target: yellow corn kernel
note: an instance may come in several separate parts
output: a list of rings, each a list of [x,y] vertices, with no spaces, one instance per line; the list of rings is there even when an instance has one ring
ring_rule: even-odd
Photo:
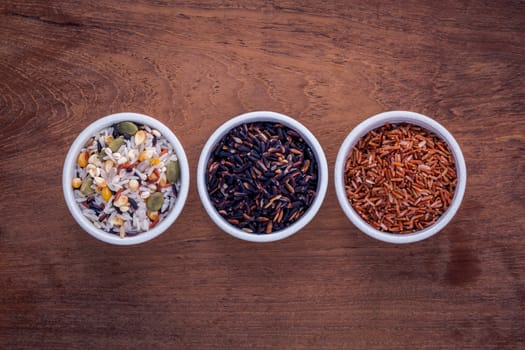
[[[161,162],[160,158],[152,158],[150,162],[150,165],[154,166],[159,164]]]
[[[82,184],[82,180],[79,178],[77,177],[72,179],[72,187],[76,189],[79,188],[80,188],[81,184]]]
[[[138,160],[141,162],[145,160],[149,160],[153,155],[153,151],[151,150],[145,150],[141,152],[138,157]]]
[[[107,136],[104,138],[104,142],[107,146],[108,145],[114,140],[114,137],[111,135]]]
[[[89,156],[88,152],[83,152],[79,154],[77,160],[77,164],[82,168],[87,166],[88,162]]]
[[[110,190],[107,186],[102,189],[102,196],[103,200],[107,202],[111,199],[112,195],[113,195],[111,190]]]

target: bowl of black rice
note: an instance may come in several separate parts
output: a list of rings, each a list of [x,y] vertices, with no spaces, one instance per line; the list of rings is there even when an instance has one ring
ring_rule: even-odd
[[[313,134],[303,124],[288,116],[270,111],[258,111],[243,114],[229,120],[219,127],[210,137],[201,152],[197,173],[197,185],[202,204],[213,222],[224,231],[237,238],[253,242],[269,242],[284,239],[299,231],[313,219],[320,208],[326,194],[328,179],[327,161],[321,146]]]

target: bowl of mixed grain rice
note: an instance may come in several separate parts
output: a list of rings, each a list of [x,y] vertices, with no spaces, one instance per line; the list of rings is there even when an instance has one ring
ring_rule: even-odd
[[[447,129],[433,119],[417,113],[405,111],[391,111],[378,114],[367,119],[352,130],[341,146],[336,160],[334,173],[335,187],[338,200],[344,212],[349,219],[359,230],[376,239],[391,243],[411,243],[431,237],[440,231],[452,220],[462,201],[466,185],[466,166],[462,152],[457,142]]]
[[[62,183],[66,203],[73,217],[83,229],[96,238],[108,243],[118,245],[130,245],[142,243],[156,237],[168,229],[174,222],[182,211],[189,190],[189,170],[188,163],[183,147],[171,130],[157,120],[146,115],[134,113],[119,113],[104,117],[94,122],[81,132],[69,149],[64,164]]]

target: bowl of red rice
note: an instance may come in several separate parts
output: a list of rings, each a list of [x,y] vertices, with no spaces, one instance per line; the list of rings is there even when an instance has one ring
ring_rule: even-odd
[[[142,114],[125,112],[114,114],[98,119],[81,132],[70,147],[64,163],[62,182],[64,195],[67,206],[73,217],[84,230],[94,237],[107,243],[118,245],[130,245],[143,243],[156,237],[166,231],[175,221],[182,211],[188,194],[189,186],[189,166],[183,147],[172,131],[158,120]]]
[[[417,113],[405,111],[391,111],[378,114],[367,119],[354,128],[346,138],[339,150],[335,165],[334,175],[335,187],[338,200],[346,216],[359,230],[373,238],[390,243],[411,243],[431,237],[446,227],[455,215],[463,199],[467,178],[465,161],[460,147],[450,132],[435,120]]]

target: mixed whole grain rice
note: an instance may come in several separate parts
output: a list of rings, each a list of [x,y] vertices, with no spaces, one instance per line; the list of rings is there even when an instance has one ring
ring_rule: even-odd
[[[109,127],[102,130],[88,140],[78,155],[75,171],[76,176],[72,181],[75,197],[84,215],[98,228],[121,237],[133,236],[151,229],[166,217],[175,203],[180,186],[178,159],[171,144],[160,132],[145,125],[140,125],[126,121]]]

